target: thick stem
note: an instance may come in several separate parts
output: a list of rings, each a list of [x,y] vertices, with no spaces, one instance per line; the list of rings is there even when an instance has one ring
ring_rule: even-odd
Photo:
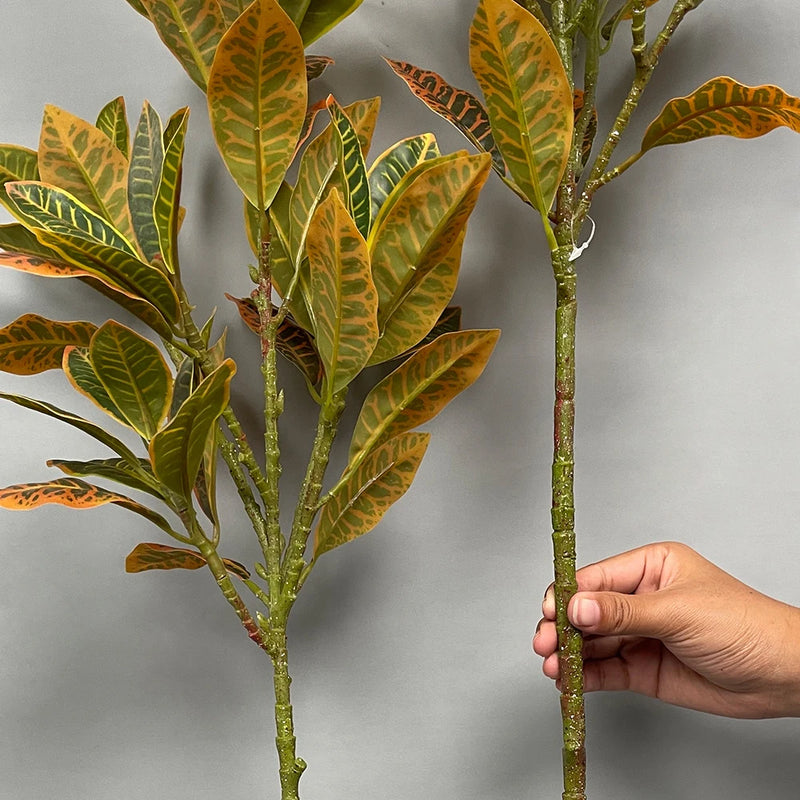
[[[555,346],[554,453],[552,471],[552,517],[559,661],[561,674],[561,703],[563,736],[564,800],[585,800],[586,771],[585,756],[585,722],[583,696],[582,636],[567,620],[567,606],[576,589],[576,545],[574,523],[574,487],[575,345],[577,304],[575,271],[570,259],[571,245],[561,245],[552,258],[557,294]]]

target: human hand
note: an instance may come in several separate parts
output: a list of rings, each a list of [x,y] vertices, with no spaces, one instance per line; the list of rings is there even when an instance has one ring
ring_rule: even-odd
[[[648,545],[588,566],[576,572],[579,591],[571,600],[567,611],[571,622],[584,633],[584,671],[585,691],[630,690],[680,706],[731,717],[746,718],[800,716],[800,610],[759,593],[713,565],[689,547],[675,542]],[[535,652],[544,658],[543,672],[558,681],[559,671],[556,636],[554,592],[551,584],[543,601],[543,615],[532,644]]]

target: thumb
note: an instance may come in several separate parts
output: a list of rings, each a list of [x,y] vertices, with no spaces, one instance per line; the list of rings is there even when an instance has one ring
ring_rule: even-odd
[[[639,595],[631,595],[614,592],[579,592],[569,601],[568,614],[571,623],[585,633],[605,635],[634,635],[661,638],[667,633],[668,622],[675,617],[666,607],[669,601],[657,592]]]

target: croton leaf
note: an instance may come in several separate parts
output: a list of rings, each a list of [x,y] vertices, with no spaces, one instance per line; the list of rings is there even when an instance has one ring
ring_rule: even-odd
[[[515,183],[529,201],[544,215],[549,211],[562,175],[567,165],[574,124],[572,89],[555,46],[543,25],[531,14],[512,0],[480,0],[470,31],[470,64],[484,95],[495,142]]]
[[[96,373],[111,400],[131,426],[146,440],[150,440],[156,434],[170,407],[172,384],[172,376],[160,351],[154,344],[131,329],[112,320],[102,325],[93,335],[89,349],[89,357]]]
[[[127,0],[128,4],[135,10],[140,14],[144,16],[149,19],[147,11],[143,4],[143,0]]]
[[[335,189],[318,208],[308,232],[307,247],[311,272],[312,306],[314,310],[315,342],[325,370],[325,385],[329,398],[348,385],[364,367],[378,339],[378,296],[373,282],[367,245]]]
[[[217,0],[139,0],[139,3],[147,13],[163,42],[177,59],[192,80],[205,92],[211,65],[219,42],[226,28],[225,18]]]
[[[307,83],[303,42],[291,20],[275,0],[255,0],[233,24],[220,41],[209,76],[208,101],[214,135],[223,160],[237,185],[252,205],[263,210],[268,208],[280,186],[293,155],[305,117],[307,101]]]
[[[156,476],[169,488],[187,498],[191,494],[211,430],[229,402],[230,383],[235,371],[235,363],[228,359],[204,379],[182,405],[171,421],[152,438],[149,449],[150,459]]]
[[[134,253],[130,243],[135,241],[128,205],[127,189],[128,161],[107,135],[91,124],[62,109],[48,104],[44,112],[38,154],[40,180],[73,196],[85,206],[108,222],[121,233]]]
[[[443,335],[430,344],[418,350],[371,390],[364,402],[351,439],[348,472],[356,468],[372,449],[391,438],[412,429],[436,416],[455,396],[473,383],[483,371],[499,336],[499,330],[467,330]]]
[[[443,311],[433,329],[413,348],[402,356],[406,356],[432,342],[440,336],[446,333],[452,333],[461,330],[462,309],[458,306],[449,306]]]
[[[227,26],[233,23],[244,10],[249,3],[245,0],[217,0],[220,9]]]
[[[357,8],[364,0],[281,0],[281,4],[292,19],[293,23],[299,28],[305,46],[310,44],[335,26]]]
[[[308,55],[305,57],[306,63],[306,67],[307,79],[309,82],[318,78],[322,75],[327,68],[335,63],[332,58],[325,56]]]
[[[17,375],[32,375],[61,367],[63,352],[69,345],[87,346],[92,335],[96,330],[96,326],[88,322],[63,322],[55,321],[30,313],[22,316],[0,330],[0,370]]]
[[[127,159],[130,154],[130,133],[128,125],[126,107],[124,97],[120,96],[111,101],[102,108],[97,117],[95,127],[103,133]]]
[[[453,125],[478,148],[492,155],[493,168],[501,175],[507,174],[503,158],[494,141],[488,113],[479,99],[470,93],[452,86],[435,72],[417,67],[407,62],[385,59],[387,63],[397,75],[403,79],[413,93],[431,109]]]
[[[641,153],[660,145],[688,142],[715,135],[726,135],[744,139],[759,137],[779,127],[787,127],[796,132],[800,132],[800,98],[789,95],[779,87],[771,85],[752,87],[741,84],[728,77],[717,77],[705,83],[689,95],[671,100],[647,129],[641,147]]]
[[[326,100],[320,100],[309,107],[306,113],[301,131],[295,149],[292,161],[297,154],[308,139],[311,134],[317,115],[326,108]]]
[[[57,459],[52,459],[47,461],[48,466],[57,468],[67,475],[77,477],[98,477],[114,481],[162,499],[162,495],[158,488],[158,484],[148,462],[140,459],[138,467],[122,459],[97,459],[86,461],[80,461]]]
[[[38,155],[35,151],[19,146],[4,144],[0,144],[0,203],[6,200],[5,184],[12,181],[39,180],[38,163]]]
[[[168,570],[175,569],[182,569],[195,570],[201,568],[207,564],[205,557],[196,551],[155,543],[141,543],[126,557],[125,568],[127,573],[137,573],[154,569]],[[222,559],[228,571],[245,580],[250,577],[250,573],[244,565],[230,559]]]
[[[98,376],[90,359],[88,348],[67,347],[63,355],[63,370],[68,379],[75,390],[90,400],[96,405],[126,427],[130,427],[130,423],[111,398]]]
[[[429,443],[430,435],[425,433],[404,433],[393,438],[373,451],[347,479],[327,498],[315,535],[314,558],[364,534],[374,528],[389,509],[410,487]]]

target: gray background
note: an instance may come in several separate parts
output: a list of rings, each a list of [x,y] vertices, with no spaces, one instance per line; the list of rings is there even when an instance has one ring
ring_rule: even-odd
[[[504,328],[496,354],[481,381],[427,427],[435,436],[414,488],[373,534],[324,557],[297,604],[290,631],[299,753],[311,763],[301,785],[308,800],[440,798],[444,800],[524,800],[560,797],[556,696],[529,644],[550,570],[549,517],[553,291],[540,226],[494,177],[471,222],[458,297],[468,326]],[[799,604],[798,362],[800,138],[783,130],[749,143],[723,138],[655,151],[596,197],[597,236],[581,260],[576,481],[581,563],[660,538],[683,539],[742,579],[784,601]],[[160,538],[138,519],[112,507],[81,513],[50,507],[28,514],[3,513],[0,555],[0,798],[18,800],[277,798],[268,663],[246,639],[205,572],[124,574],[123,558],[138,541]],[[229,351],[241,364],[234,397],[255,438],[259,411],[256,344],[222,294],[249,291],[238,198],[210,142],[202,97],[140,17],[122,1],[4,0],[0,140],[36,147],[42,108],[48,101],[91,120],[107,100],[124,93],[132,116],[146,97],[166,116],[187,101],[193,107],[184,200],[189,211],[182,239],[184,273],[201,313],[219,306],[219,320],[230,326]],[[797,720],[745,722],[712,718],[633,696],[607,695],[588,699],[591,799],[796,797],[800,770]],[[342,103],[381,93],[385,104],[372,155],[403,136],[434,129],[445,150],[463,146],[458,135],[416,101],[380,61],[383,54],[433,68],[464,88],[472,87],[465,46],[474,0],[367,0],[356,14],[312,49],[338,61],[314,92],[335,91]],[[800,93],[796,2],[709,1],[690,17],[666,54],[622,150],[628,154],[665,101],[720,73]],[[98,456],[94,442],[22,409],[3,407],[0,485],[46,478],[46,458]],[[5,271],[0,303],[2,325],[31,309],[55,318],[105,320],[113,309],[78,283],[50,282]],[[284,369],[289,410],[282,423],[287,501],[299,478],[314,413],[294,375]],[[28,379],[3,376],[0,386],[92,414],[57,373]],[[228,485],[224,483],[225,554],[251,564],[257,553]],[[600,100],[601,125],[609,125],[631,70],[622,35]]]

